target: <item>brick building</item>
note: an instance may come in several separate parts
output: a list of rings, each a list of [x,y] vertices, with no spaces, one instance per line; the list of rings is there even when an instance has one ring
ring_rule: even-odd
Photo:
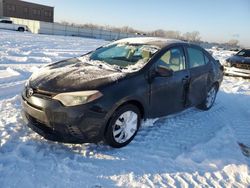
[[[0,0],[0,17],[10,17],[26,19],[42,21],[49,22],[54,22],[54,7],[47,6],[33,3],[17,0]]]

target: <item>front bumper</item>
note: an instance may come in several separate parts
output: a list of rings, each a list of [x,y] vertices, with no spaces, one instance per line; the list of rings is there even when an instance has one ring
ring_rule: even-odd
[[[30,128],[42,136],[46,139],[54,141],[70,143],[83,143],[90,142],[94,143],[98,142],[102,140],[106,123],[106,112],[102,110],[102,108],[96,104],[88,104],[79,106],[71,107],[64,107],[61,103],[57,101],[43,96],[35,95],[28,98],[26,97],[24,92],[22,96],[22,114],[24,118],[28,123],[27,124]]]
[[[224,72],[225,74],[238,76],[245,77],[249,78],[250,76],[250,70],[237,68],[235,67],[224,67]]]

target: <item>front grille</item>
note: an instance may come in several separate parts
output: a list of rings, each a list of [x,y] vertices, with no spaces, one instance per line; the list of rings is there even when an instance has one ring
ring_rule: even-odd
[[[51,129],[53,128],[48,125],[44,123],[46,122],[43,122],[33,117],[28,114],[26,114],[27,118],[29,119],[32,124],[37,125],[40,129],[41,127],[46,128],[44,127]]]
[[[76,139],[81,140],[83,140],[85,137],[78,127],[73,126],[69,125],[61,126],[63,125],[55,125],[55,127],[52,127],[40,121],[26,113],[27,114],[25,114],[27,118],[31,123],[33,125],[38,129],[44,132],[42,134],[38,131],[38,134],[41,134],[43,136],[46,136],[47,139],[56,141],[60,141],[64,139],[66,135],[66,138],[69,140],[66,142],[70,142],[74,143]],[[60,128],[60,129],[57,128],[61,127]],[[37,132],[36,129],[35,131]]]
[[[51,100],[53,96],[57,95],[54,93],[45,91],[30,87],[25,87],[24,91],[23,92],[23,96],[27,97],[28,99],[28,90],[30,89],[34,90],[33,91],[32,95],[36,96],[40,98],[46,99],[49,100],[47,99]]]
[[[54,95],[54,94],[47,92],[35,89],[34,90],[34,96],[36,96],[40,98],[42,98],[48,100],[48,99],[51,100]]]
[[[235,66],[234,67],[241,69],[243,69],[250,70],[250,64],[238,63],[233,65]]]
[[[51,97],[55,94],[53,93],[44,91],[35,89],[34,92],[35,93],[46,96]]]
[[[26,113],[27,114],[25,114],[27,118],[31,123],[33,125],[44,132],[44,133],[49,134],[55,134],[55,132],[52,127],[51,127],[44,123],[40,121]]]

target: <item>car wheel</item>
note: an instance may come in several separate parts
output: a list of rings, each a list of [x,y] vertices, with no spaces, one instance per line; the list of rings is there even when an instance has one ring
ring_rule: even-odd
[[[201,103],[203,104],[201,104],[196,107],[202,110],[209,110],[213,105],[215,101],[218,90],[218,87],[215,85],[214,85],[208,90],[205,100]]]
[[[19,32],[24,32],[26,30],[24,28],[20,27],[18,29]]]
[[[117,110],[115,112],[111,118],[108,124],[107,130],[105,135],[105,139],[106,143],[112,147],[116,148],[120,148],[125,146],[131,142],[137,133],[140,126],[141,120],[141,115],[139,110],[136,106],[129,104],[130,105],[125,105],[121,107]]]

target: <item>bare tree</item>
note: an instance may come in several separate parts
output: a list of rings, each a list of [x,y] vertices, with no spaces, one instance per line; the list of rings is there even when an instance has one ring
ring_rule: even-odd
[[[137,30],[131,27],[127,26],[120,27],[116,27],[108,25],[102,26],[104,25],[91,24],[93,23],[79,24],[71,23],[64,21],[62,21],[61,24],[65,25],[78,26],[76,27],[95,29],[99,29],[108,30],[112,32],[121,32],[135,34],[141,34],[149,36],[158,37],[168,38],[175,39],[181,39],[193,42],[199,42],[201,39],[199,31],[187,32],[183,34],[179,31],[172,30],[168,30],[158,29],[150,32],[146,32],[139,30]],[[231,43],[235,43],[235,41],[231,41]]]
[[[165,36],[166,38],[175,39],[181,39],[181,32],[177,31],[173,31],[169,30],[171,31],[165,31]]]
[[[70,23],[66,21],[61,21],[60,24],[64,25],[68,25],[66,26],[70,25]]]
[[[155,37],[165,37],[165,31],[161,29],[159,29],[154,31],[150,33],[147,34]]]
[[[232,46],[237,46],[239,42],[237,39],[232,39],[228,41],[227,44],[231,45]]]
[[[183,39],[188,41],[195,42],[199,42],[201,40],[200,33],[197,31],[192,31],[194,32],[189,32],[185,33],[182,35]]]

